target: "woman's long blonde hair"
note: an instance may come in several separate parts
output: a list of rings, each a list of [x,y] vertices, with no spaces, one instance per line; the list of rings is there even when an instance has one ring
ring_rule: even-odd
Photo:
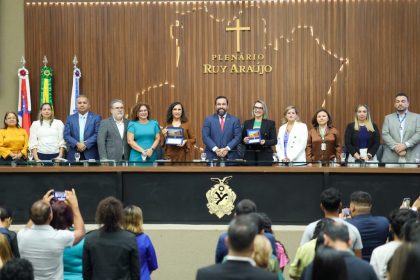
[[[268,239],[263,235],[256,235],[254,241],[254,248],[252,256],[252,258],[255,262],[257,266],[258,267],[266,269],[268,267],[272,252],[272,247]]]
[[[357,112],[360,107],[365,107],[367,111],[366,121],[366,125],[365,125],[368,131],[373,132],[375,131],[373,124],[371,120],[370,112],[369,107],[365,104],[358,104],[355,109],[354,120],[355,126],[354,124],[354,128],[357,132],[358,131],[360,127],[359,122],[357,116]]]
[[[123,228],[136,234],[139,234],[144,232],[143,227],[143,215],[142,210],[139,206],[131,205],[124,208],[124,219]]]

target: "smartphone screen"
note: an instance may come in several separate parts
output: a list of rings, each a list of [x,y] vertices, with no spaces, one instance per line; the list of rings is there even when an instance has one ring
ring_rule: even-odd
[[[54,199],[58,201],[64,201],[66,198],[65,192],[63,192],[55,191],[54,194]]]

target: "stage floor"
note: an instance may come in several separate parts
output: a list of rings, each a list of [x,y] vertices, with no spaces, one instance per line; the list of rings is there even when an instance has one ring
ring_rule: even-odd
[[[99,201],[108,196],[114,196],[122,200],[125,205],[133,204],[138,205],[143,209],[146,218],[145,223],[166,224],[226,224],[233,215],[226,215],[219,219],[215,214],[209,214],[207,192],[221,179],[232,176],[226,183],[235,195],[229,192],[227,196],[213,192],[209,197],[212,205],[217,208],[219,204],[227,206],[236,194],[236,202],[246,197],[255,201],[259,211],[267,213],[272,219],[274,224],[293,225],[302,225],[319,218],[322,214],[319,208],[319,194],[328,187],[337,187],[343,194],[343,204],[348,206],[350,193],[359,189],[371,193],[373,200],[373,214],[386,216],[393,209],[398,207],[404,197],[411,197],[413,202],[420,194],[420,168],[382,168],[316,167],[222,167],[188,166],[126,167],[94,166],[96,167],[29,166],[23,167],[0,167],[0,204],[4,204],[14,209],[14,223],[24,223],[28,218],[28,209],[35,200],[39,199],[50,188],[60,191],[74,187],[77,193],[82,214],[87,223],[94,223],[95,210]],[[221,191],[225,191],[224,184]]]

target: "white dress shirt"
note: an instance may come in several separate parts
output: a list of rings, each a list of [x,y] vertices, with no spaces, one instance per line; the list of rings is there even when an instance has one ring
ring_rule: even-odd
[[[54,119],[50,126],[50,121],[43,120],[42,125],[39,120],[33,122],[30,129],[29,148],[31,150],[36,148],[38,153],[47,154],[54,154],[59,153],[60,148],[64,147],[65,149],[66,144],[63,138],[64,125],[61,120]]]

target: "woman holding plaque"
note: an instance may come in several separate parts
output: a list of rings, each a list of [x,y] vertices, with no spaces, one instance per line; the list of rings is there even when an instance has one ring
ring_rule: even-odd
[[[348,124],[345,133],[345,145],[349,153],[348,162],[363,161],[373,160],[376,161],[376,153],[379,147],[380,143],[380,137],[378,127],[371,120],[369,109],[367,105],[358,105],[355,110],[354,122]]]
[[[309,130],[306,151],[306,158],[308,162],[312,162],[319,161],[327,162],[335,160],[339,163],[341,160],[341,143],[338,131],[336,128],[332,126],[332,119],[329,113],[324,109],[320,109],[315,114],[312,119],[312,123],[313,127]]]
[[[4,128],[0,130],[0,163],[6,164],[10,164],[11,161],[18,161],[22,160],[27,157],[28,143],[28,136],[26,130],[20,127],[18,123],[18,115],[14,112],[6,112],[4,119]]]
[[[166,127],[162,129],[162,133],[164,136],[165,141],[164,145],[165,157],[170,160],[174,162],[178,161],[183,162],[192,160],[192,153],[194,145],[196,142],[196,138],[192,130],[192,128],[186,116],[185,111],[183,105],[179,102],[173,102],[169,107],[167,111],[167,116]]]
[[[305,149],[307,144],[308,134],[308,130],[306,124],[300,122],[299,116],[296,107],[292,106],[287,106],[283,114],[282,125],[279,129],[278,138],[278,142],[276,148],[279,161],[284,162],[294,162],[302,164],[306,163],[306,158]]]
[[[38,161],[41,160],[51,160],[58,157],[63,159],[64,155],[64,151],[66,144],[63,138],[64,126],[62,121],[54,118],[54,114],[51,106],[48,102],[41,105],[38,120],[33,122],[30,129],[29,146],[29,150],[32,152],[34,160]]]
[[[132,149],[130,152],[129,161],[136,161],[143,162],[138,165],[152,165],[157,158],[157,154],[156,149],[159,144],[160,138],[160,129],[157,120],[150,120],[150,109],[149,105],[142,103],[137,103],[132,110],[132,120],[129,124],[127,130],[127,140]]]
[[[244,159],[248,162],[245,164],[250,165],[271,166],[273,159],[273,152],[272,147],[277,144],[277,139],[275,126],[275,122],[267,119],[268,117],[268,110],[266,104],[261,100],[257,100],[254,104],[252,110],[253,119],[246,120],[243,125],[242,138],[245,145],[245,150]]]

